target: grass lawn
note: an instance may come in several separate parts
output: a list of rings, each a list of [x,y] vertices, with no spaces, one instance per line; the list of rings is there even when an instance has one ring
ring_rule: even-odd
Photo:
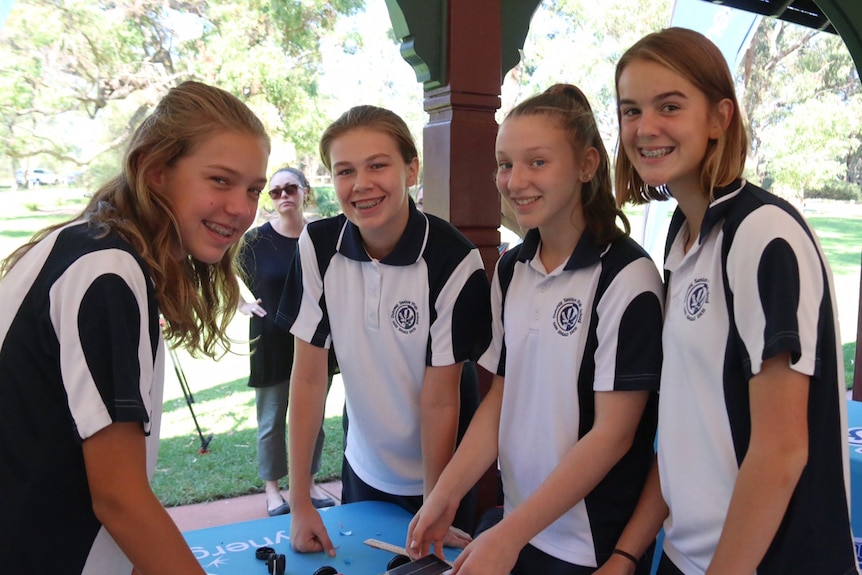
[[[833,202],[807,202],[805,214],[808,221],[815,230],[832,269],[839,311],[845,370],[845,379],[848,389],[852,388],[857,337],[858,308],[860,295],[860,266],[862,266],[862,206]]]
[[[257,477],[256,454],[256,427],[254,413],[254,391],[247,387],[245,378],[241,378],[206,388],[189,381],[195,401],[192,405],[205,439],[212,435],[207,454],[200,454],[201,440],[197,433],[190,409],[183,396],[167,400],[164,406],[163,432],[157,469],[152,483],[154,490],[166,507],[260,492],[264,483]],[[326,480],[340,477],[342,444],[341,416],[336,414],[325,419],[326,439],[321,469],[316,480]]]
[[[193,409],[204,436],[214,435],[207,454],[198,453],[201,442],[177,378],[170,356],[166,360],[165,402],[161,436],[161,449],[153,484],[156,493],[165,505],[170,506],[218,499],[262,491],[263,483],[257,476],[254,392],[245,385],[248,369],[247,345],[239,344],[234,352],[217,361],[192,357],[178,349],[176,356],[194,397]],[[848,388],[852,380],[856,342],[856,322],[859,296],[860,250],[862,243],[862,206],[830,203],[806,204],[806,216],[816,230],[833,269],[840,315]],[[0,188],[0,255],[4,256],[27,239],[35,230],[66,218],[80,209],[86,199],[83,189],[41,188],[37,190],[12,192]],[[320,481],[340,476],[342,443],[341,420],[343,393],[340,377],[336,376],[327,404],[325,424],[327,435],[322,469],[316,478]],[[230,335],[239,341],[247,338],[248,320],[240,314],[230,325]],[[639,238],[642,227],[643,207],[626,211],[632,223],[632,237]]]

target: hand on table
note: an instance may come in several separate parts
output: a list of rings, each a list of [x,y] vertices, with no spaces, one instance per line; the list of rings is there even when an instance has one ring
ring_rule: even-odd
[[[335,549],[331,541],[318,511],[313,507],[309,501],[308,505],[293,508],[291,516],[290,543],[293,549],[298,552],[303,553],[324,552],[331,557],[335,557]]]
[[[503,538],[499,529],[495,526],[484,532],[469,544],[455,561],[450,575],[508,575],[516,563],[521,549]]]
[[[454,526],[450,526],[448,532],[444,538],[444,546],[463,549],[470,543],[473,541],[472,536],[460,529]]]
[[[259,298],[253,302],[244,302],[239,305],[238,310],[245,315],[249,316],[254,315],[259,317],[263,317],[267,314],[266,310],[262,307],[262,300]]]
[[[463,541],[470,536],[451,526],[457,508],[450,510],[448,506],[432,493],[410,522],[407,535],[406,548],[409,557],[414,560],[424,556],[432,552],[440,558],[445,559],[443,549],[444,542],[449,542],[452,546],[463,547]]]

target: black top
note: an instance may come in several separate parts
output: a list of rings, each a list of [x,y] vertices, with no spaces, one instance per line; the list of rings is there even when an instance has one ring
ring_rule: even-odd
[[[245,233],[245,245],[239,256],[239,264],[246,272],[245,282],[254,297],[262,300],[261,305],[268,314],[262,318],[255,315],[250,316],[249,333],[251,354],[250,359],[250,372],[248,386],[253,387],[267,387],[290,379],[294,347],[293,336],[277,326],[274,322],[286,277],[295,253],[298,239],[286,237],[278,233],[268,222]]]

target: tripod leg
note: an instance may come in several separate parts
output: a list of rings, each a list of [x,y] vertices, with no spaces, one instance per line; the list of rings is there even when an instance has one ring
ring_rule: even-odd
[[[194,400],[187,382],[186,378],[174,349],[169,347],[169,351],[179,383],[196,428],[198,434],[201,442],[199,453],[203,454],[208,452],[208,446],[213,438],[212,434],[204,437],[196,417],[192,404]]]
[[[194,403],[195,401],[194,397],[188,385],[187,381],[175,350],[171,347],[170,350],[171,358],[175,368],[175,372],[187,402]]]

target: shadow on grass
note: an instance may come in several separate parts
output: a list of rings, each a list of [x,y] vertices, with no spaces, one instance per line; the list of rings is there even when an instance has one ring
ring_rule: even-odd
[[[201,443],[198,435],[194,433],[161,441],[157,468],[151,483],[154,491],[164,506],[168,507],[216,500],[263,492],[263,481],[258,477],[256,455],[256,429],[244,429],[233,433],[215,434],[209,445],[209,451],[204,454],[199,453]],[[340,478],[343,444],[343,436],[340,415],[325,419],[324,426],[326,433],[321,469],[314,479],[320,483]],[[280,483],[283,488],[289,487],[285,477]]]
[[[212,387],[199,390],[192,390],[192,407],[197,408],[198,404],[201,404],[201,410],[205,409],[204,403],[214,400],[220,400],[239,391],[245,391],[249,389],[246,385],[247,378],[240,378],[233,381],[220,384]],[[180,409],[188,409],[186,398],[181,397],[165,401],[163,405],[163,413],[173,412]],[[254,405],[252,397],[252,403],[249,405]]]
[[[262,492],[264,485],[257,472],[257,431],[254,393],[246,384],[246,377],[194,392],[192,407],[204,438],[212,436],[207,453],[199,453],[202,443],[184,396],[164,402],[159,458],[152,483],[153,490],[165,506],[174,506],[215,500]],[[340,416],[325,419],[324,426],[326,437],[320,471],[314,478],[318,481],[327,481],[340,477],[343,448],[343,434]],[[283,487],[289,486],[286,478],[281,482]]]

